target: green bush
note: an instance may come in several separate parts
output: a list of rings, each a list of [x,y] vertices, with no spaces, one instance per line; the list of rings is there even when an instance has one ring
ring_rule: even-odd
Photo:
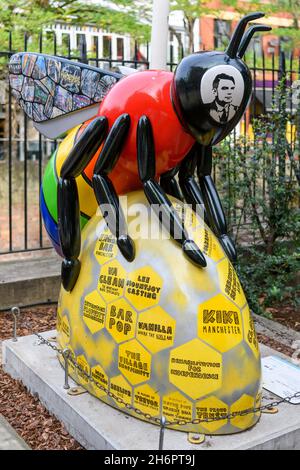
[[[254,139],[243,137],[233,143],[231,139],[224,141],[215,149],[217,174],[216,179],[228,218],[230,231],[236,242],[239,255],[237,269],[251,308],[258,313],[265,313],[268,307],[277,306],[283,302],[298,304],[299,300],[295,279],[300,269],[299,237],[300,231],[299,190],[299,169],[296,157],[299,153],[299,129],[293,142],[287,141],[287,126],[289,122],[295,122],[295,114],[292,116],[287,109],[286,100],[288,91],[283,80],[278,87],[272,113],[264,115],[253,121]]]

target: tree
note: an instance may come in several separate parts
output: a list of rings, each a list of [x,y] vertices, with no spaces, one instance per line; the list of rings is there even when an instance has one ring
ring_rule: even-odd
[[[277,28],[273,29],[273,33],[274,33],[280,37],[283,37],[289,39],[289,43],[287,46],[291,49],[292,44],[292,48],[296,48],[300,47],[300,37],[299,18],[300,4],[300,0],[276,0],[275,2],[268,6],[268,11],[270,14],[275,13],[287,13],[291,14],[292,24],[289,28]]]
[[[251,0],[244,6],[236,0],[222,0],[222,3],[232,6],[240,13],[244,14],[252,10],[261,10],[265,13],[267,17],[276,14],[288,13],[291,17],[292,23],[290,27],[273,28],[271,33],[283,38],[289,38],[287,48],[291,49],[300,47],[300,33],[299,22],[300,0],[274,0],[271,2],[266,2],[263,0]],[[283,48],[284,50],[284,45],[282,44]]]
[[[210,0],[170,0],[170,11],[180,11],[183,16],[183,22],[184,28],[188,36],[188,53],[194,52],[194,28],[196,20],[200,18],[201,15],[216,12],[216,10],[209,7]],[[139,12],[139,18],[150,25],[152,17],[152,0],[125,0],[127,11],[132,12],[138,10]],[[170,24],[169,28],[176,37],[181,48],[183,51],[183,44],[181,34]]]
[[[21,37],[25,33],[29,36],[33,36],[41,33],[44,27],[52,24],[60,20],[73,25],[90,23],[96,25],[102,29],[120,33],[129,33],[133,37],[142,37],[147,41],[150,31],[149,26],[141,23],[138,11],[126,8],[127,2],[124,0],[115,0],[109,4],[116,8],[111,7],[103,1],[99,4],[93,3],[88,3],[81,0],[0,0],[0,44],[6,44],[9,31],[14,31],[16,46],[18,46],[17,34]]]
[[[183,15],[183,19],[184,27],[187,33],[188,37],[188,53],[194,52],[194,28],[196,20],[199,19],[202,14],[210,13],[214,11],[213,9],[208,7],[210,0],[170,0],[170,7],[171,11],[181,11]],[[181,47],[183,48],[182,40],[181,39],[181,35],[176,32],[171,26],[170,28],[175,35]]]
[[[217,171],[217,184],[223,197],[224,206],[228,215],[230,229],[235,239],[239,255],[237,269],[251,308],[258,314],[268,307],[277,305],[285,300],[289,302],[299,302],[299,293],[296,288],[295,280],[299,267],[299,238],[300,234],[299,189],[299,169],[296,158],[299,143],[296,136],[288,140],[286,130],[291,118],[287,106],[289,92],[283,77],[277,88],[272,111],[253,120],[253,137],[243,136],[233,141],[227,138],[214,148],[214,160]],[[246,217],[248,225],[242,225]]]

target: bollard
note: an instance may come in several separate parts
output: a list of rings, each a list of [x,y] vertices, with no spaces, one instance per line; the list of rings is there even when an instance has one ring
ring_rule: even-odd
[[[14,319],[14,324],[13,337],[12,341],[17,342],[17,318],[20,313],[20,308],[16,306],[15,306],[11,308],[11,314],[13,315]]]
[[[164,436],[165,426],[166,422],[166,418],[163,416],[162,415],[160,422],[160,427],[159,444],[159,450],[163,450]]]
[[[68,381],[68,362],[69,354],[70,352],[68,348],[65,348],[63,351],[64,364],[65,370],[65,378],[64,389],[69,389],[70,387]]]

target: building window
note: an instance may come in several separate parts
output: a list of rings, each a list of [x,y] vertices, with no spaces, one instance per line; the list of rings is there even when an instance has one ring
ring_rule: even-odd
[[[111,37],[109,36],[103,36],[103,58],[111,58]]]
[[[117,59],[120,60],[124,58],[124,42],[123,38],[117,38]]]
[[[214,46],[216,49],[220,48],[224,48],[224,46],[227,46],[229,39],[231,31],[231,26],[230,21],[224,20],[219,20],[215,19],[214,22]]]

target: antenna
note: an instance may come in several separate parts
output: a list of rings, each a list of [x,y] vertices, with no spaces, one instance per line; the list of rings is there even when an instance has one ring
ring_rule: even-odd
[[[264,17],[266,15],[262,12],[254,12],[256,13],[251,13],[242,18],[239,22],[235,30],[228,46],[225,52],[230,58],[234,58],[237,54],[240,44],[247,25],[250,21]]]
[[[261,32],[265,31],[269,31],[273,29],[272,28],[268,26],[262,25],[252,25],[247,31],[244,35],[242,39],[240,47],[237,54],[238,57],[241,58],[243,57],[250,42],[254,34],[259,31]]]

